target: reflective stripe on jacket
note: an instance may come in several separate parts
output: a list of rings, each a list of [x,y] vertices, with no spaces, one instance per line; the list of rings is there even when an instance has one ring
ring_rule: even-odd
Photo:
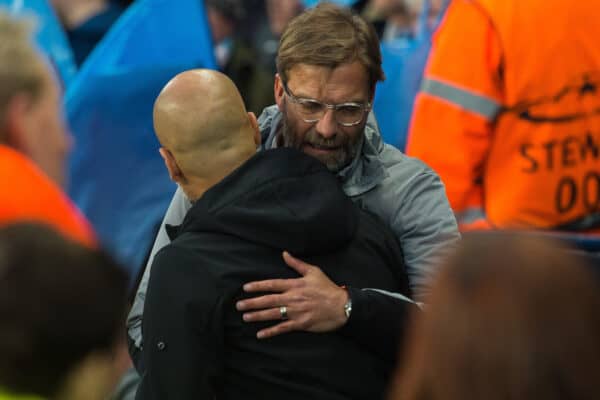
[[[539,228],[578,231],[600,231],[600,47],[596,38],[600,36],[600,0],[573,2],[558,0],[453,0],[436,36],[413,117],[407,153],[421,159],[439,173],[446,187],[449,200],[462,229],[498,227],[503,228]]]

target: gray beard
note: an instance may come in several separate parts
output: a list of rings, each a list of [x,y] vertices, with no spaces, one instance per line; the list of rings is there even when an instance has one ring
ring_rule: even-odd
[[[351,163],[358,154],[363,144],[364,134],[359,135],[355,140],[349,139],[345,143],[341,143],[335,138],[326,139],[321,137],[313,130],[307,132],[306,136],[300,139],[290,128],[285,113],[283,113],[281,125],[278,136],[278,145],[285,147],[289,147],[303,150],[303,146],[305,142],[317,145],[328,146],[341,146],[340,150],[336,152],[333,156],[326,159],[316,158],[324,164],[331,172],[336,173],[340,171]]]

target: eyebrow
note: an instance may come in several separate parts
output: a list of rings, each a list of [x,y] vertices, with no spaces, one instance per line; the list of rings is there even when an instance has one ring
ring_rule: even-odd
[[[300,99],[306,99],[316,101],[320,103],[334,104],[337,105],[352,103],[361,104],[366,104],[370,102],[367,100],[357,99],[351,100],[347,100],[340,102],[332,103],[317,99],[313,97],[300,94],[289,91],[297,98]]]
[[[360,104],[362,105],[371,103],[367,100],[358,99],[352,100],[348,100],[341,102],[332,103],[323,101],[310,96],[304,95],[290,89],[288,84],[284,82],[284,85],[288,92],[294,96],[299,99],[303,99],[316,101],[320,103],[334,104],[337,105],[343,104],[354,103]],[[303,89],[297,89],[301,91]]]

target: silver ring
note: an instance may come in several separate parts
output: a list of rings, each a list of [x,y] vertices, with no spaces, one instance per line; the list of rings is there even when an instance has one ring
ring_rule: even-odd
[[[287,320],[288,318],[287,311],[287,307],[285,306],[281,306],[279,309],[279,310],[281,317],[282,320]]]

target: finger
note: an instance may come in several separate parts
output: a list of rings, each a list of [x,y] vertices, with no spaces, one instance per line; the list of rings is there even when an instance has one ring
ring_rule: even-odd
[[[277,308],[272,308],[264,310],[246,313],[243,314],[243,320],[246,322],[272,321],[277,320],[283,320],[279,307],[275,307]],[[288,307],[287,312],[287,318],[290,319],[290,311]]]
[[[243,300],[236,302],[236,310],[240,311],[263,309],[278,307],[283,304],[285,299],[281,295],[277,294],[267,295]]]
[[[297,322],[292,320],[282,322],[272,327],[264,329],[258,332],[257,333],[257,339],[264,339],[283,334],[289,332],[299,330]]]
[[[313,266],[305,262],[294,257],[285,250],[283,253],[283,258],[286,264],[293,269],[303,276],[307,274]]]
[[[274,279],[270,280],[258,281],[248,283],[243,286],[244,291],[249,292],[283,292],[289,290],[297,285],[296,279]]]

